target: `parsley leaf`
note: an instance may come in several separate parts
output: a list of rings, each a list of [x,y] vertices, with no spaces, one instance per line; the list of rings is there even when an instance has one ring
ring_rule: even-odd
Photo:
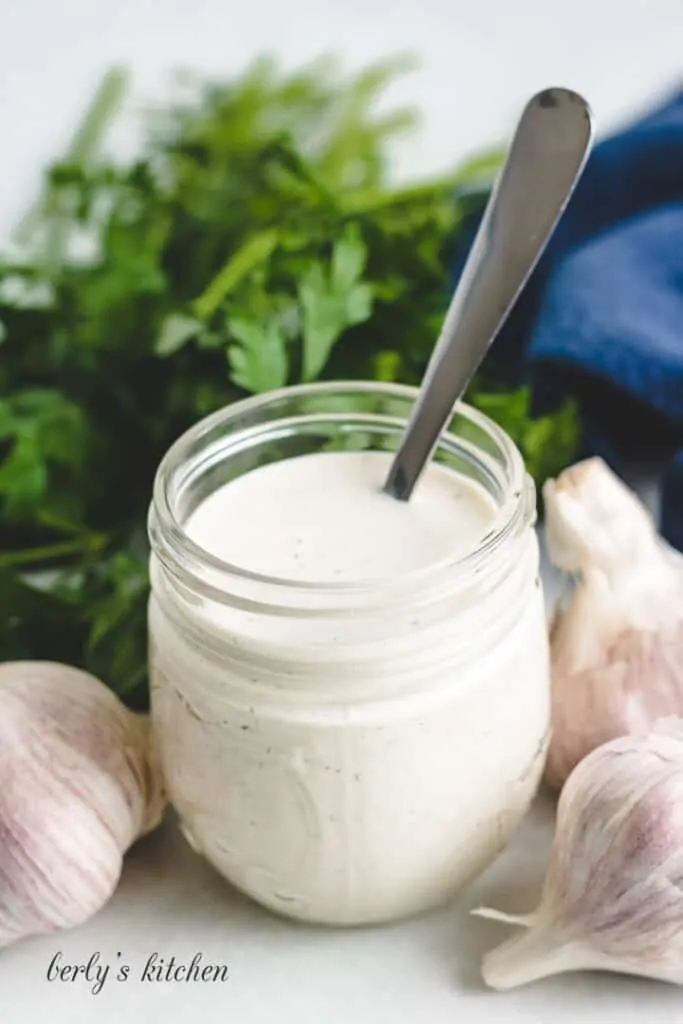
[[[232,380],[247,391],[257,393],[281,387],[286,383],[288,372],[288,360],[285,337],[283,332],[276,322],[271,321],[263,325],[253,320],[231,318],[228,323],[228,332],[239,344],[229,345],[228,354]]]
[[[324,368],[334,344],[347,327],[362,323],[371,317],[373,303],[371,285],[360,280],[365,268],[367,251],[356,226],[350,223],[334,244],[329,274],[320,262],[313,263],[306,273],[299,288],[299,297],[302,309],[303,357],[303,380],[308,381],[315,380]]]

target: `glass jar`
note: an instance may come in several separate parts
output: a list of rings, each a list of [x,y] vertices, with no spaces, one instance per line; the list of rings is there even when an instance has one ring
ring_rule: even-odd
[[[477,550],[395,578],[373,582],[315,585],[266,577],[224,563],[197,546],[183,530],[190,514],[214,489],[260,465],[310,452],[371,449],[395,451],[417,392],[409,387],[371,383],[326,383],[283,389],[233,405],[196,424],[171,447],[158,469],[149,521],[152,591],[149,610],[152,713],[171,799],[189,842],[230,882],[264,905],[287,916],[321,923],[352,925],[400,918],[448,900],[499,853],[530,804],[543,768],[549,724],[549,666],[547,632],[535,530],[535,492],[516,447],[497,425],[469,407],[459,405],[434,457],[483,486],[496,504],[495,521]]]

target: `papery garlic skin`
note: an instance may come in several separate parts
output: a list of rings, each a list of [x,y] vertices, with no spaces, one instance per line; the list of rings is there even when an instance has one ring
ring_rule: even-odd
[[[683,714],[683,559],[659,538],[652,517],[636,496],[597,458],[576,464],[544,487],[547,545],[551,561],[563,571],[578,575],[578,583],[568,601],[557,609],[551,628],[552,692],[552,735],[545,773],[546,781],[553,789],[560,789],[572,769],[589,751],[617,736],[649,729],[660,716]]]
[[[48,662],[10,662],[0,664],[0,948],[28,936],[74,927],[88,919],[111,898],[120,877],[123,855],[138,837],[155,828],[162,820],[165,798],[147,720],[129,711],[100,681],[80,670]]]
[[[485,982],[493,988],[507,989],[553,974],[578,970],[608,970],[683,984],[683,719],[668,719],[656,724],[653,731],[644,736],[626,736],[609,742],[588,755],[571,774],[560,795],[554,839],[539,906],[535,913],[517,918],[487,910],[474,911],[481,916],[503,919],[527,929],[486,955],[481,968]]]

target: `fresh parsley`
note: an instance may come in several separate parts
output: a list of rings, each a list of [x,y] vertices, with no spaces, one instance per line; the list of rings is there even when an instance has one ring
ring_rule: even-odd
[[[481,156],[439,180],[396,188],[387,182],[390,142],[414,123],[412,111],[377,112],[376,98],[406,64],[392,59],[349,78],[329,58],[289,75],[264,59],[228,83],[191,82],[184,96],[150,112],[139,156],[123,164],[104,157],[103,136],[126,94],[126,74],[114,69],[104,80],[65,157],[48,169],[42,194],[19,226],[13,249],[0,260],[0,658],[50,658],[88,667],[136,707],[146,705],[146,609],[148,582],[144,527],[154,471],[167,446],[196,419],[242,396],[306,379],[365,378],[418,383],[448,300],[449,270],[461,223],[470,210],[473,195],[487,190],[499,154]],[[469,398],[500,421],[522,447],[531,471],[540,479],[570,459],[576,442],[576,422],[571,408],[550,419],[531,420],[527,391],[482,390],[475,381]]]

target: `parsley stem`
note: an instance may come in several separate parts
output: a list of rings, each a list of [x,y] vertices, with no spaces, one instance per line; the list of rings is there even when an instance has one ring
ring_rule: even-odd
[[[96,552],[103,546],[104,538],[89,535],[68,541],[38,547],[0,554],[0,568],[20,566],[45,562],[64,557],[79,554]]]

